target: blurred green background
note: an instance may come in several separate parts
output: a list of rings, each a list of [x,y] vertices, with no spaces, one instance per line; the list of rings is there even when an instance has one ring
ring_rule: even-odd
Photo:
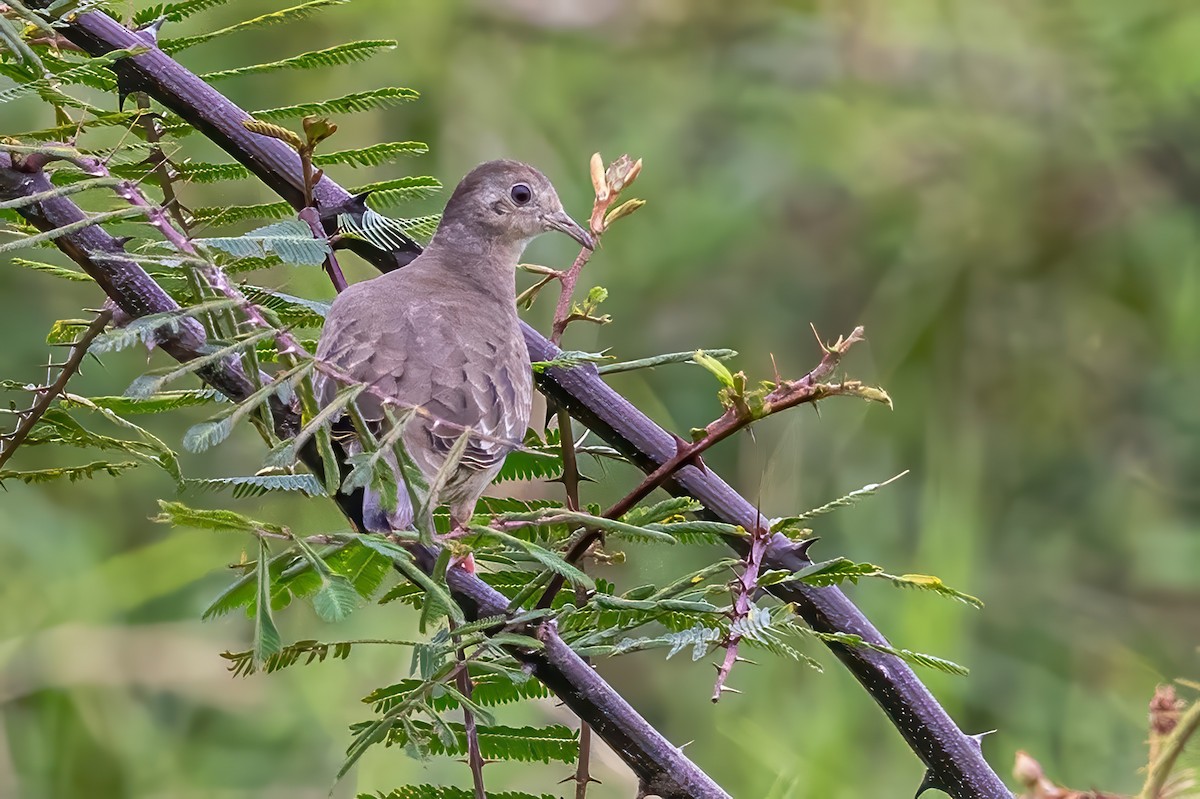
[[[1023,747],[1066,784],[1132,793],[1142,781],[1146,704],[1157,681],[1196,674],[1200,632],[1200,223],[1200,105],[1200,9],[1173,0],[974,3],[867,0],[844,2],[533,0],[358,1],[299,24],[244,34],[182,53],[181,62],[198,72],[264,61],[360,38],[398,37],[401,47],[360,66],[227,80],[219,88],[251,110],[388,85],[415,87],[423,99],[389,111],[341,118],[334,149],[407,138],[430,142],[430,156],[368,171],[330,170],[344,184],[431,173],[450,186],[478,160],[509,156],[537,163],[556,183],[569,211],[583,218],[590,200],[587,157],[628,152],[646,161],[633,193],[650,203],[614,228],[583,279],[610,289],[611,326],[571,330],[568,345],[631,357],[702,347],[734,347],[748,375],[801,374],[820,358],[809,324],[830,339],[863,323],[870,339],[847,360],[847,373],[886,387],[896,411],[845,401],[772,419],[714,452],[709,461],[770,516],[796,512],[907,469],[912,473],[871,500],[820,520],[816,555],[872,561],[895,573],[930,572],[987,602],[983,611],[875,583],[848,589],[894,644],[944,656],[972,668],[968,679],[921,672],[966,732],[994,729],[984,753],[1003,775]],[[407,653],[361,648],[349,659],[242,680],[229,677],[218,652],[247,645],[250,624],[240,615],[201,624],[198,613],[224,585],[244,543],[236,537],[168,530],[147,521],[174,486],[148,467],[122,479],[5,488],[0,504],[0,797],[324,798],[350,737],[345,726],[369,714],[358,698],[407,672]],[[824,675],[768,659],[736,670],[731,683],[745,693],[710,705],[712,666],[650,652],[600,664],[601,673],[736,798],[911,796],[922,769],[878,709],[826,651]],[[48,325],[101,302],[99,291],[7,266],[0,270],[2,378],[38,379]],[[703,370],[682,366],[613,378],[613,383],[668,429],[685,432],[718,414],[714,382]],[[338,798],[415,781],[468,783],[465,766],[378,749],[332,790]],[[295,606],[279,619],[285,638],[405,635],[415,622],[404,609],[369,606],[335,629]],[[322,500],[240,501],[240,510],[311,533],[338,527],[338,515]],[[261,464],[262,446],[246,430],[214,451],[184,459],[190,476],[251,474]],[[605,575],[626,589],[719,554],[645,548]],[[89,367],[74,389],[118,394],[148,363],[132,350]],[[551,790],[566,768],[492,766],[492,789]],[[195,17],[164,35],[206,31],[286,4],[243,0]],[[274,199],[251,182],[181,189],[191,207]],[[613,754],[600,752],[595,799],[632,796],[636,787]],[[27,99],[4,107],[0,134],[52,125],[46,109]],[[286,292],[326,298],[331,292],[317,270],[279,269],[270,278]],[[586,490],[594,502],[620,495],[635,477],[618,470]],[[544,238],[527,260],[565,266],[571,242]],[[149,421],[172,444],[204,409]],[[568,715],[550,701],[502,720],[545,723]],[[59,460],[62,455],[28,450],[13,462],[29,468]],[[194,135],[181,155],[226,161]],[[401,209],[406,216],[440,208],[435,198]],[[544,297],[530,320],[545,327],[550,300]],[[372,274],[356,262],[351,280]]]

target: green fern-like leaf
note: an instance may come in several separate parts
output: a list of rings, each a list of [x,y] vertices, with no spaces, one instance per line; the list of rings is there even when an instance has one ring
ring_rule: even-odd
[[[490,707],[532,699],[546,698],[550,696],[549,690],[537,680],[526,676],[523,672],[509,673],[496,673],[492,672],[472,676],[472,701],[482,706]],[[363,699],[364,703],[372,704],[374,712],[381,714],[387,713],[406,697],[423,685],[422,680],[406,679],[392,685],[377,689]],[[440,693],[435,692],[430,701],[431,706],[439,712],[458,708],[462,705],[456,695],[444,692]],[[514,679],[515,674],[520,674],[523,679]]]
[[[200,77],[208,83],[231,78],[294,69],[310,69],[343,65],[364,61],[383,51],[394,49],[397,44],[394,40],[366,40],[348,43],[317,51],[308,52],[277,61],[208,73]]]
[[[310,474],[280,474],[206,479],[190,479],[185,481],[186,485],[205,491],[224,491],[232,488],[232,496],[236,499],[259,497],[273,492],[297,492],[309,497],[324,496],[324,490],[315,476]]]
[[[99,474],[117,477],[121,472],[141,465],[136,461],[114,462],[95,461],[85,465],[69,467],[58,467],[36,470],[0,470],[0,485],[6,480],[18,480],[27,484],[43,483],[61,479],[66,479],[72,482],[82,479],[90,479]]]
[[[216,226],[260,219],[284,219],[294,214],[294,209],[285,201],[238,206],[205,207],[193,210],[193,220],[195,224]],[[352,193],[372,192],[371,203],[380,207],[390,207],[411,200],[428,196],[441,188],[440,182],[430,177],[407,177],[378,182],[355,188]]]
[[[302,20],[327,7],[344,4],[349,0],[310,0],[301,4],[266,14],[231,25],[221,29],[198,35],[160,40],[159,45],[160,49],[169,54],[174,54],[188,48],[237,32]]]
[[[418,99],[420,94],[413,89],[398,87],[389,87],[353,93],[323,101],[298,104],[257,111],[252,114],[255,118],[272,121],[315,115],[322,116],[363,112],[388,107]]]
[[[241,236],[193,239],[195,243],[220,250],[236,257],[263,258],[273,254],[290,264],[321,265],[332,250],[327,240],[315,238],[308,225],[298,220],[286,220],[253,230]]]
[[[361,148],[318,154],[312,159],[317,166],[340,164],[355,166],[371,167],[394,162],[401,157],[421,155],[428,152],[428,145],[422,142],[412,141],[403,141],[399,142],[385,142]]]
[[[555,452],[527,449],[510,452],[493,482],[499,483],[516,480],[554,479],[562,473],[562,458]]]
[[[285,531],[277,525],[262,522],[232,511],[221,509],[196,509],[178,502],[159,500],[160,514],[152,519],[154,522],[214,531],[257,532],[267,532],[277,535],[285,535]]]
[[[164,18],[168,21],[178,22],[187,17],[205,10],[224,4],[230,0],[179,0],[175,2],[157,4],[141,10],[134,14],[133,21],[135,26],[142,26],[150,23],[160,18]]]
[[[356,187],[351,193],[356,194],[370,193],[370,201],[375,208],[390,207],[415,199],[427,197],[442,189],[442,184],[434,178],[426,176],[415,176],[376,182]]]
[[[312,300],[257,286],[248,285],[243,288],[247,298],[260,307],[269,309],[276,314],[282,323],[294,328],[322,328],[330,307],[330,303]]]
[[[486,759],[525,762],[551,762],[574,763],[578,756],[578,732],[562,725],[553,725],[541,728],[497,726],[479,726],[478,736],[481,753]],[[437,734],[433,725],[427,722],[413,721],[406,725],[392,727],[386,738],[387,745],[407,746],[410,742],[408,728],[422,736],[424,747],[429,754],[457,756],[466,753],[466,736],[462,724],[446,724],[455,737],[450,741]]]
[[[206,405],[225,400],[223,395],[212,389],[193,389],[164,392],[141,398],[134,398],[123,396],[102,396],[83,398],[70,394],[64,395],[63,401],[64,407],[81,407],[91,405],[106,409],[122,415],[151,414],[177,410],[182,408]]]
[[[269,673],[295,665],[304,657],[306,665],[316,662],[324,662],[330,655],[334,659],[345,659],[351,654],[352,642],[341,642],[325,643],[313,640],[303,640],[282,648],[265,658],[259,667],[255,665],[253,651],[235,652],[224,652],[221,656],[229,662],[229,669],[236,676],[248,676],[259,670]]]
[[[399,157],[425,154],[429,147],[421,142],[387,142],[362,148],[318,154],[312,160],[318,166],[341,164],[353,166],[375,166],[393,162]],[[179,165],[178,170],[183,180],[198,183],[211,183],[230,180],[248,179],[252,177],[250,170],[238,163],[221,163],[187,162]]]
[[[9,262],[14,265],[60,278],[72,281],[85,282],[94,282],[92,277],[80,271],[42,262],[28,260],[23,258],[12,258]]]
[[[983,608],[983,602],[975,597],[947,586],[941,579],[934,576],[917,574],[894,575],[886,574],[879,575],[898,587],[929,591],[958,601],[978,609]]]

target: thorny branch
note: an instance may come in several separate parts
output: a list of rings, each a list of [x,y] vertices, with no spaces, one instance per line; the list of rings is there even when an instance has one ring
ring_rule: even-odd
[[[484,760],[481,754],[476,720],[470,708],[463,704],[464,728],[468,749],[467,764],[471,772],[474,795],[474,799],[487,799],[483,773]],[[457,651],[457,658],[461,667],[456,676],[457,688],[468,701],[472,698],[473,685],[470,677],[465,649],[461,648]],[[452,635],[455,627],[454,621],[449,621]]]
[[[591,160],[591,175],[595,193],[593,209],[588,223],[597,247],[603,235],[614,221],[635,211],[645,203],[641,200],[630,200],[610,211],[623,189],[632,184],[642,169],[642,159],[634,161],[627,155],[622,155],[605,170],[600,153],[595,153]],[[565,271],[548,273],[547,278],[530,291],[534,293],[552,279],[557,278],[562,283],[554,315],[550,339],[555,345],[559,344],[567,327],[572,321],[591,318],[573,310],[574,292],[581,273],[593,254],[594,248],[582,247],[571,266]]]
[[[31,407],[20,414],[20,421],[12,433],[0,437],[0,445],[7,441],[7,446],[0,446],[0,466],[4,465],[24,441],[37,423],[64,390],[70,380],[78,371],[86,355],[92,341],[101,334],[113,316],[113,311],[105,309],[99,312],[96,318],[72,345],[69,357],[59,368],[59,373],[54,382],[42,387],[35,388],[36,399]]]
[[[721,663],[717,667],[717,676],[711,700],[716,704],[724,692],[738,692],[726,684],[734,664],[744,658],[739,657],[739,645],[743,636],[737,631],[739,623],[748,619],[753,609],[753,597],[758,588],[758,579],[771,536],[770,531],[760,525],[750,532],[750,545],[744,560],[743,571],[730,583],[733,601],[730,616],[732,624],[729,635],[722,643],[725,653]]]
[[[676,438],[676,454],[647,475],[634,489],[604,512],[604,518],[617,519],[627,513],[654,490],[669,480],[681,468],[688,464],[704,470],[700,456],[708,449],[758,420],[798,405],[840,395],[862,397],[890,404],[890,399],[880,390],[849,380],[833,384],[821,382],[831,375],[846,352],[863,338],[863,328],[859,326],[848,336],[827,347],[821,362],[798,381],[776,380],[775,388],[761,398],[755,397],[752,404],[746,401],[747,392],[727,392],[726,411],[704,429],[702,436],[691,442]],[[602,534],[600,530],[587,530],[572,545],[564,557],[568,562],[577,563]],[[539,608],[550,607],[555,596],[566,582],[557,574],[551,581],[538,604]]]

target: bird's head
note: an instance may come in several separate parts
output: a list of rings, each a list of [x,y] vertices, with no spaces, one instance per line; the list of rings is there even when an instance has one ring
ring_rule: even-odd
[[[587,248],[595,247],[593,236],[566,213],[552,184],[540,171],[524,163],[508,160],[496,160],[480,164],[461,180],[447,203],[439,231],[440,236],[452,237],[480,235],[523,246],[541,233],[554,230],[565,233]]]

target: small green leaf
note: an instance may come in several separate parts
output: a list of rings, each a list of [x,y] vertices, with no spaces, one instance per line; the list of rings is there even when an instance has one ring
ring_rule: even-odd
[[[255,614],[253,660],[255,667],[261,669],[268,658],[281,651],[282,645],[281,637],[273,621],[270,598],[271,590],[271,580],[269,566],[271,555],[266,539],[258,538],[259,556],[256,565],[257,600]]]
[[[733,374],[716,358],[702,350],[697,350],[692,355],[692,359],[696,364],[701,366],[714,375],[723,386],[730,389],[734,388],[735,383]]]

